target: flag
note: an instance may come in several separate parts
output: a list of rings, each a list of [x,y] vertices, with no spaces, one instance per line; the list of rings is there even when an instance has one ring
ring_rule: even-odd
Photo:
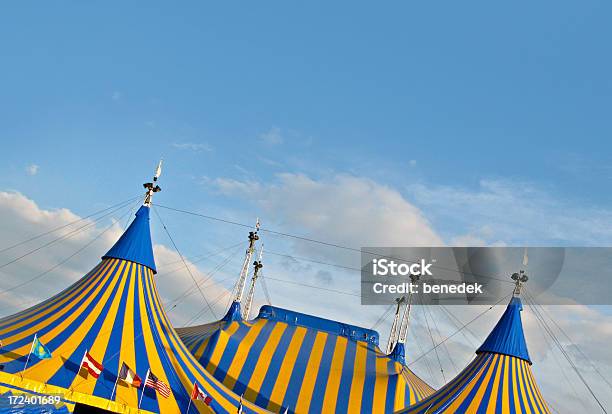
[[[152,388],[158,391],[164,398],[168,398],[171,394],[171,390],[169,386],[164,382],[158,379],[153,373],[149,371],[149,374],[145,382],[145,386]]]
[[[103,369],[103,365],[98,362],[86,351],[81,362],[80,368],[85,368],[89,373],[96,378],[99,377]]]
[[[193,400],[199,400],[203,401],[206,405],[210,405],[211,401],[212,403],[212,398],[199,389],[197,383],[194,383],[194,388],[190,398]]]
[[[123,362],[121,368],[119,372],[118,378],[131,385],[137,388],[143,383],[140,377]]]
[[[37,336],[35,336],[32,346],[31,351],[31,353],[41,359],[49,359],[53,356],[52,355],[48,348],[39,340]]]

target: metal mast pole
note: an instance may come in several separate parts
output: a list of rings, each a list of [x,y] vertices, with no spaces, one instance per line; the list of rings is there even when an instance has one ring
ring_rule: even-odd
[[[259,239],[258,232],[260,225],[259,219],[257,219],[255,229],[255,231],[249,232],[249,245],[247,249],[245,254],[245,258],[242,266],[236,290],[236,294],[234,298],[234,302],[241,302],[243,297],[246,281],[248,274],[248,268],[255,250],[255,242]]]
[[[253,303],[255,287],[259,272],[263,266],[262,260],[263,254],[263,243],[260,248],[258,260],[253,263],[254,272],[251,281],[246,303],[244,307],[243,314],[243,319],[248,320],[250,315],[250,311]]]
[[[408,300],[400,326],[399,337],[398,342],[405,343],[407,338],[408,329],[409,323],[409,319],[412,303],[413,294],[411,288],[408,298]],[[417,283],[419,279],[419,275],[410,275],[411,283],[413,286]]]
[[[401,304],[405,301],[405,296],[400,298],[396,298],[397,305],[395,314],[390,333],[390,335],[387,346],[387,354],[391,353],[395,344],[398,332],[398,328],[400,313]]]

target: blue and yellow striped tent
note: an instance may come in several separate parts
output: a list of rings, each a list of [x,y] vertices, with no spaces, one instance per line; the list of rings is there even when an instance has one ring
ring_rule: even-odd
[[[190,405],[190,413],[200,412],[237,413],[240,397],[230,391],[201,366],[182,343],[170,323],[160,301],[155,282],[155,268],[149,228],[149,206],[143,205],[128,229],[94,269],[73,285],[55,296],[31,308],[0,320],[0,338],[4,346],[0,351],[0,364],[4,365],[0,377],[0,393],[60,394],[65,405],[71,410],[79,403],[121,413],[149,412],[174,414],[186,412],[194,382],[213,399],[210,409],[199,401]],[[141,410],[137,409],[141,391],[119,381],[116,391],[111,400],[111,395],[122,361],[132,368],[143,380],[149,369],[172,389],[171,398],[164,398],[147,387],[142,399]],[[98,379],[79,369],[85,350],[95,359],[105,366]],[[40,359],[31,355],[26,370],[23,369],[35,334],[53,355],[50,359]],[[244,413],[265,412],[245,401]]]
[[[519,413],[546,414],[551,413],[537,385],[532,372],[521,321],[522,304],[518,297],[514,296],[498,323],[477,352],[476,358],[455,378],[435,393],[413,406],[402,412],[411,414],[420,413],[434,414],[439,413]]]
[[[255,320],[245,321],[240,317],[240,303],[234,302],[223,320],[203,325],[177,329],[179,336],[202,365],[229,389],[259,406],[274,412],[305,413],[389,413],[415,403],[434,391],[399,360],[384,354],[378,347],[378,332],[271,306],[263,306]]]

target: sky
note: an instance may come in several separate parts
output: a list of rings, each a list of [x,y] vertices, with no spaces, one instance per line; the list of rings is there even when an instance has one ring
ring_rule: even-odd
[[[213,299],[230,291],[240,267],[246,228],[169,211],[163,205],[248,224],[260,217],[263,227],[357,248],[366,245],[477,245],[612,246],[612,197],[607,189],[612,178],[612,90],[609,17],[612,5],[603,1],[494,4],[482,1],[421,3],[309,2],[303,4],[271,1],[264,3],[93,3],[71,2],[30,5],[16,2],[0,5],[0,229],[0,248],[140,194],[160,157],[165,163],[155,207],[182,253],[193,261],[197,278],[212,277],[205,291]],[[359,258],[350,252],[264,233],[266,275],[273,304],[371,327],[385,309],[359,307],[358,297],[313,290],[286,282],[295,281],[358,293],[358,274],[317,261],[358,268]],[[129,217],[131,205],[92,225],[88,232],[1,270],[3,290],[57,267],[21,288],[0,296],[0,313],[8,314],[77,280],[115,240]],[[193,284],[154,213],[152,227],[160,273],[160,290],[176,325],[213,319],[196,292],[175,307],[173,301]],[[559,313],[560,324],[593,340],[578,342],[607,373],[612,367],[612,354],[600,351],[612,340],[611,308],[576,307]],[[575,386],[584,406],[570,400],[569,381],[559,381],[560,371],[533,318],[526,316],[527,338],[536,355],[534,368],[544,391],[557,406],[591,410],[594,404],[580,384]],[[474,348],[467,338],[450,343],[462,366]],[[423,365],[413,368],[436,387],[444,381]],[[485,337],[499,313],[482,322],[476,343]],[[0,254],[4,263],[29,246]],[[90,241],[92,245],[71,259],[66,258]],[[440,337],[453,329],[440,321]],[[378,326],[384,339],[389,325],[387,320]],[[225,297],[216,304],[215,313],[223,313]],[[220,254],[198,263],[198,258],[221,250]],[[408,349],[409,357],[421,355],[418,349]],[[599,381],[597,392],[611,394]],[[592,383],[599,378],[585,368]],[[266,300],[258,290],[259,305]]]

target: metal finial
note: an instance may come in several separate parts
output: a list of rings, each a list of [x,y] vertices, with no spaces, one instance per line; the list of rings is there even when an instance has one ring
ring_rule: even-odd
[[[158,164],[155,172],[153,178],[153,182],[148,182],[143,184],[143,186],[146,190],[145,200],[144,201],[144,205],[150,207],[152,199],[153,194],[157,192],[161,191],[161,187],[158,185],[156,183],[158,179],[161,174],[162,168],[162,164],[163,160],[160,160]]]
[[[523,284],[527,282],[529,278],[528,277],[524,270],[519,271],[521,272],[516,272],[511,275],[511,277],[515,282],[515,287],[513,295],[516,296],[520,295],[520,292]]]

